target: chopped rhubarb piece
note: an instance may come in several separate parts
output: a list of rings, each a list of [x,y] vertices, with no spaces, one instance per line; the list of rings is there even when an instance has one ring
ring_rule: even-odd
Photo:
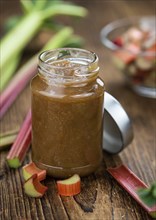
[[[115,168],[108,168],[107,170],[115,179],[134,199],[152,216],[153,215],[156,213],[156,205],[155,205],[152,207],[147,206],[140,198],[137,193],[137,190],[140,188],[148,188],[148,186],[135,175],[130,169],[123,165],[120,166]]]
[[[123,45],[123,39],[120,37],[119,37],[114,40],[113,41],[114,44],[120,47],[124,46]]]
[[[124,37],[128,40],[126,41],[130,41],[134,43],[140,43],[144,38],[144,33],[142,31],[135,27],[131,27],[133,28],[128,29],[126,33],[125,31]]]
[[[41,181],[45,179],[46,177],[46,170],[42,170],[37,167],[33,162],[32,162],[28,164],[23,167],[22,169],[24,180],[28,180],[32,175],[37,174],[38,180]]]
[[[26,153],[30,146],[31,140],[31,112],[29,109],[29,111],[16,138],[14,143],[11,148],[7,157],[7,161],[9,166],[13,168],[17,168],[22,165],[21,164],[24,158]]]
[[[118,67],[121,69],[122,69],[128,64],[129,64],[134,61],[136,57],[135,55],[130,53],[127,51],[118,51],[114,53],[114,55],[113,59],[117,66]]]
[[[48,188],[42,184],[40,182],[38,178],[37,174],[32,175],[34,176],[30,176],[32,177],[28,179],[24,184],[24,190],[27,195],[31,197],[39,198],[42,197],[47,190]]]
[[[119,50],[115,52],[114,53],[114,58],[113,56],[114,61],[118,67],[118,68],[123,69],[124,69],[124,67],[128,64],[129,64],[135,60],[137,56],[138,52],[139,54],[140,49],[139,47],[133,44],[130,44],[126,46],[125,49],[126,50]]]
[[[125,49],[134,54],[138,54],[140,51],[140,47],[133,43],[130,43],[126,45],[125,48]]]
[[[79,175],[76,174],[71,177],[67,179],[58,181],[57,182],[58,193],[63,196],[73,196],[80,193],[81,189],[81,184]]]
[[[135,62],[137,67],[141,70],[148,71],[146,70],[151,70],[154,64],[153,61],[149,60],[145,59],[147,58],[142,57],[138,57]]]

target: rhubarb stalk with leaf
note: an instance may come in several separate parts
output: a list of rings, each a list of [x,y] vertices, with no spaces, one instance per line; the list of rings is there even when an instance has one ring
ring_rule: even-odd
[[[0,78],[1,76],[1,86],[0,90],[2,91],[5,87],[15,70],[20,59],[20,56],[23,50],[30,41],[39,30],[43,27],[47,20],[52,18],[57,15],[66,15],[82,17],[87,14],[87,10],[80,6],[73,5],[70,3],[66,3],[62,1],[51,0],[41,0],[43,1],[35,0],[20,0],[21,4],[24,11],[24,15],[20,19],[20,21],[16,22],[16,26],[15,26],[5,35],[1,41],[1,55],[2,53],[0,65],[1,73]]]

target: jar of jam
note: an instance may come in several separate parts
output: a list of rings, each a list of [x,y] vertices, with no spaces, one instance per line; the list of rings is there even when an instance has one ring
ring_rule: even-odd
[[[96,54],[86,50],[75,48],[62,48],[43,52],[39,57],[38,74],[33,78],[31,83],[32,103],[32,159],[40,169],[46,169],[48,175],[58,178],[66,178],[76,173],[82,176],[88,175],[96,170],[100,165],[102,158],[103,107],[104,93],[104,84],[98,75],[99,73],[98,58]]]

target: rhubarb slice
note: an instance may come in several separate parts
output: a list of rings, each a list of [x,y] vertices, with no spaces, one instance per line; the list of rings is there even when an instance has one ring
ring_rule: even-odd
[[[41,181],[45,179],[46,177],[46,170],[42,170],[37,167],[32,161],[31,163],[30,163],[26,165],[22,168],[23,176],[23,177],[25,181],[29,179],[31,177],[33,176],[31,175],[37,174],[38,180]]]
[[[138,57],[135,62],[137,67],[141,70],[147,71],[148,70],[152,70],[152,69],[154,65],[153,61],[152,61],[148,59],[146,59],[142,57]]]
[[[123,38],[121,37],[119,37],[114,40],[113,41],[114,44],[120,47],[122,47],[124,43],[123,40]]]
[[[119,69],[124,69],[126,65],[130,64],[132,62],[136,59],[138,52],[139,54],[140,48],[134,44],[130,44],[126,46],[125,47],[124,49],[126,50],[116,50],[118,51],[114,52],[114,56],[113,59],[115,63]]]
[[[115,179],[134,199],[152,216],[156,215],[156,205],[155,205],[152,207],[147,206],[140,198],[137,193],[138,189],[141,188],[148,188],[148,186],[135,175],[130,169],[123,165],[120,166],[115,168],[108,168],[107,170]]]
[[[57,182],[58,193],[63,196],[73,196],[79,194],[81,190],[81,184],[79,175],[76,174],[71,177],[67,179],[58,181]]]
[[[27,180],[24,184],[24,190],[25,192],[28,196],[38,198],[42,197],[47,190],[48,188],[42,184],[40,182],[38,178],[37,174],[34,174],[32,177]]]
[[[145,37],[145,33],[142,32],[142,31],[135,27],[131,27],[133,28],[128,29],[126,33],[125,31],[124,37],[128,40],[126,41],[130,41],[134,43],[141,43],[141,42]]]
[[[20,131],[17,136],[14,143],[11,148],[8,155],[7,156],[7,160],[9,167],[16,168],[17,168],[21,165],[26,153],[30,146],[31,140],[31,112],[29,109],[29,111],[20,130]]]

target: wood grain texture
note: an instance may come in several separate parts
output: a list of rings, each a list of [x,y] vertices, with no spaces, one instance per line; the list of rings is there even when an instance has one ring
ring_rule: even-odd
[[[104,158],[101,166],[96,173],[88,177],[82,178],[82,191],[79,195],[72,197],[60,197],[57,193],[55,180],[49,177],[43,182],[48,186],[48,190],[45,196],[41,199],[33,199],[26,196],[23,190],[23,181],[21,173],[21,169],[13,170],[9,169],[5,161],[7,151],[0,152],[0,220],[69,220],[147,220],[151,218],[148,215],[117,183],[107,172],[105,168],[116,166],[122,163],[126,165],[147,184],[149,184],[156,179],[156,144],[155,140],[156,128],[156,105],[155,100],[145,98],[138,96],[127,87],[121,74],[112,64],[111,55],[109,51],[103,47],[100,41],[99,33],[102,27],[113,20],[124,17],[134,15],[143,15],[156,14],[156,2],[152,1],[126,0],[128,1],[114,0],[96,0],[92,1],[86,0],[82,1],[78,0],[78,4],[86,6],[89,10],[89,14],[87,18],[80,21],[74,21],[70,19],[64,22],[71,25],[75,28],[76,33],[82,35],[86,40],[85,48],[96,52],[99,57],[101,70],[100,75],[105,82],[107,91],[116,97],[124,107],[131,118],[133,123],[134,132],[135,136],[133,142],[123,152],[118,155],[110,155],[104,152]],[[28,86],[21,94],[0,123],[0,133],[18,128],[23,120],[30,105],[30,91]],[[19,5],[18,1],[3,1],[3,10],[2,17],[4,21],[10,14],[19,13]],[[24,164],[28,163],[31,158],[31,150],[25,159]],[[10,7],[6,7],[9,3]]]

